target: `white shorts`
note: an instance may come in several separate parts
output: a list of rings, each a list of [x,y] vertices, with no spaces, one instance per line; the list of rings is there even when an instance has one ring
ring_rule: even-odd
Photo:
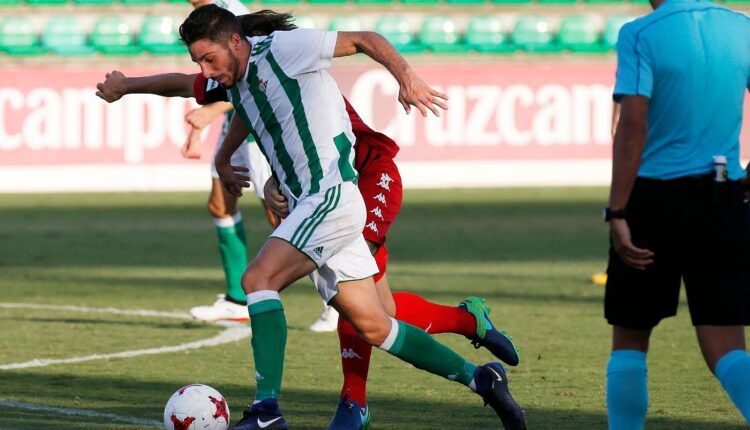
[[[362,233],[366,219],[366,211],[364,202],[357,186],[351,182],[344,182],[325,191],[308,196],[297,202],[290,214],[270,236],[287,241],[309,257],[319,267],[310,276],[323,300],[329,302],[338,292],[338,283],[368,278],[378,272],[377,265],[364,239]]]
[[[241,145],[232,155],[230,162],[232,166],[241,166],[249,169],[248,175],[254,192],[259,199],[264,199],[264,187],[266,182],[272,175],[271,169],[268,163],[257,144],[252,141],[244,141]],[[217,142],[214,153],[214,157],[221,146],[223,139],[223,135],[221,135]],[[219,179],[216,169],[213,163],[211,164],[212,176],[215,179]]]

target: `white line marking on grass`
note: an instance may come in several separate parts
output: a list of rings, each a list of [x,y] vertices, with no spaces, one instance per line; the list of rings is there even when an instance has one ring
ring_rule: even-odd
[[[251,328],[244,324],[227,322],[218,325],[226,327],[223,331],[210,338],[178,345],[154,348],[134,350],[108,354],[97,354],[61,359],[36,359],[24,362],[0,365],[0,370],[8,370],[37,367],[44,367],[57,364],[67,364],[119,358],[128,358],[145,355],[149,355],[178,352],[187,350],[220,345],[245,339],[251,335]],[[0,308],[21,309],[35,309],[67,311],[90,313],[104,313],[126,315],[149,316],[184,319],[192,319],[188,314],[172,312],[165,312],[142,310],[126,310],[110,308],[90,308],[74,306],[62,306],[19,303],[0,303]]]
[[[158,427],[160,427],[164,424],[160,421],[145,418],[126,416],[122,416],[110,413],[104,413],[91,410],[82,409],[66,408],[57,407],[39,404],[28,403],[11,400],[0,399],[0,407],[3,407],[33,411],[50,412],[63,415],[78,416],[93,418],[101,418],[117,422]]]

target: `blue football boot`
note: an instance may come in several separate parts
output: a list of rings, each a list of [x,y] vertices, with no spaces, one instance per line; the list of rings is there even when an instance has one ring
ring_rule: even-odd
[[[488,350],[496,357],[511,366],[516,366],[519,362],[519,351],[513,342],[513,338],[504,331],[499,331],[492,323],[489,318],[490,309],[485,304],[483,299],[476,297],[468,297],[457,306],[465,310],[473,315],[476,321],[477,325],[476,333],[468,337],[475,348],[485,347]]]
[[[277,399],[269,398],[253,405],[250,409],[243,412],[243,417],[231,430],[288,430],[288,424],[283,416]]]
[[[489,363],[477,368],[474,375],[474,380],[476,387],[476,392],[484,399],[485,405],[490,405],[501,420],[505,430],[526,430],[527,426],[524,411],[515,401],[511,395],[508,386],[508,380],[504,367],[498,363]]]
[[[339,403],[334,416],[327,430],[367,430],[370,424],[371,419],[368,406],[361,406],[358,402],[348,400],[345,396]]]

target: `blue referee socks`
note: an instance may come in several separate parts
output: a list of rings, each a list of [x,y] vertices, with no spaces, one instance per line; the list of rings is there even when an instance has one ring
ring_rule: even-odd
[[[611,355],[607,370],[606,402],[608,411],[609,430],[643,430],[648,406],[647,370],[646,359],[646,353],[635,350],[614,350]]]
[[[746,421],[750,424],[750,354],[743,350],[733,350],[722,357],[717,363],[715,369],[715,374],[729,396],[743,415]]]

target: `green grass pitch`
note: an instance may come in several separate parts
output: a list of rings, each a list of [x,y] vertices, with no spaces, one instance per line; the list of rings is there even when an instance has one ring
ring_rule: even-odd
[[[413,191],[406,193],[403,210],[390,234],[390,282],[395,290],[408,290],[445,304],[456,304],[468,294],[486,297],[495,322],[515,336],[521,349],[521,366],[510,370],[511,390],[527,412],[530,429],[605,429],[604,370],[609,351],[610,331],[602,316],[603,289],[590,283],[589,276],[606,265],[607,230],[599,215],[606,200],[606,189],[571,189],[528,189]],[[214,230],[201,193],[153,193],[139,194],[0,195],[0,302],[179,311],[212,302],[223,286]],[[235,421],[253,393],[249,339],[223,345],[173,353],[0,371],[0,428],[111,429],[150,428],[104,418],[71,416],[52,411],[19,410],[8,406],[7,400],[160,421],[165,402],[178,387],[196,381],[214,386],[228,398]],[[223,330],[219,327],[169,318],[85,313],[67,311],[0,308],[0,365],[37,359],[64,358],[174,345],[209,338]],[[683,299],[679,315],[656,328],[649,360],[650,409],[647,429],[719,430],[743,428],[743,420],[701,359]],[[498,429],[499,419],[464,387],[414,369],[379,351],[374,351],[369,387],[373,429]],[[341,379],[336,335],[311,333],[305,329],[320,314],[321,302],[308,280],[301,281],[283,294],[289,328],[282,406],[293,429],[324,429],[334,411]],[[251,195],[242,200],[252,251],[257,251],[270,230]],[[477,363],[492,360],[486,350],[476,350],[462,337],[440,334],[439,339]]]

